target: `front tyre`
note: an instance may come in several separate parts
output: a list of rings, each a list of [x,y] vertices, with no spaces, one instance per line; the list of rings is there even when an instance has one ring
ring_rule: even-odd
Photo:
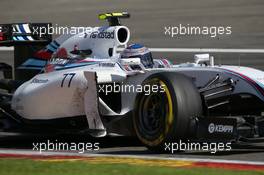
[[[186,139],[191,136],[194,129],[191,121],[195,118],[202,115],[202,105],[201,98],[197,90],[197,89],[189,78],[181,74],[170,72],[162,72],[150,76],[142,83],[143,87],[147,85],[151,87],[155,86],[155,90],[159,87],[158,91],[151,91],[147,94],[144,92],[138,94],[136,98],[133,119],[133,124],[135,132],[140,141],[151,150],[158,151],[164,151],[164,142],[176,142],[182,139]]]

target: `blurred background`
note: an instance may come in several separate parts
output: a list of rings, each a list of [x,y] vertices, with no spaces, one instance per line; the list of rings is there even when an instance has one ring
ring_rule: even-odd
[[[165,0],[161,1],[155,0],[99,0],[73,0],[54,0],[50,1],[36,0],[25,0],[21,1],[13,0],[0,0],[0,23],[31,22],[51,22],[60,26],[100,26],[106,24],[104,21],[99,21],[97,17],[99,13],[112,12],[127,11],[131,14],[131,18],[122,20],[122,23],[130,28],[131,32],[131,43],[138,42],[152,48],[241,48],[264,49],[264,0],[238,0],[234,1],[226,0]],[[164,26],[180,26],[178,24],[194,26],[232,26],[232,35],[223,35],[213,38],[208,35],[188,35],[172,37],[164,34],[165,31]],[[216,60],[216,64],[230,64],[252,66],[257,68],[264,69],[264,54],[250,54],[230,53],[226,54],[220,53],[213,53]],[[191,61],[194,53],[166,53],[154,53],[154,57],[161,57],[169,59],[176,63]],[[12,53],[5,51],[0,51],[0,61],[11,62]]]
[[[88,27],[107,25],[106,21],[98,21],[98,14],[108,12],[118,12],[126,11],[131,14],[131,18],[122,20],[122,24],[128,26],[131,32],[131,39],[130,43],[141,43],[151,48],[216,48],[239,49],[264,49],[264,0],[258,0],[181,0],[99,0],[20,0],[0,0],[0,23],[37,22],[50,22],[59,26],[90,26]],[[194,26],[232,26],[232,35],[223,35],[213,38],[208,35],[188,35],[171,37],[164,34],[165,31],[164,26],[179,26],[180,24]],[[258,68],[264,70],[264,54],[226,53],[211,53],[215,58],[215,64],[229,64],[247,66]],[[220,158],[240,160],[256,160],[263,161],[263,155],[259,150],[255,151],[249,146],[249,150],[253,151],[249,156],[248,152],[241,155],[240,151],[235,151],[228,154],[224,153],[219,156],[203,154],[189,154],[188,157],[201,157]],[[122,145],[118,145],[119,140],[115,141],[111,140],[104,140],[106,149],[101,150],[105,152],[124,154],[137,154],[146,148],[125,148],[130,140],[123,140]],[[175,63],[192,62],[194,53],[160,52],[156,52],[152,54],[157,58],[167,58]],[[0,49],[0,62],[4,62],[13,65],[13,51],[4,51]],[[8,144],[7,148],[18,146],[16,141]],[[186,157],[186,154],[181,154],[177,157]],[[20,144],[26,140],[19,140]],[[139,144],[133,140],[133,143]],[[261,150],[263,153],[263,146]]]

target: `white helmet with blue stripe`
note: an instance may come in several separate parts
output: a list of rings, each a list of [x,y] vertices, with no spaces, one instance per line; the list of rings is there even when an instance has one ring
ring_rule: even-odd
[[[121,54],[121,58],[140,58],[142,64],[147,68],[152,68],[154,64],[153,60],[152,55],[148,48],[143,46],[144,45],[138,44],[131,44],[126,49],[125,48]]]

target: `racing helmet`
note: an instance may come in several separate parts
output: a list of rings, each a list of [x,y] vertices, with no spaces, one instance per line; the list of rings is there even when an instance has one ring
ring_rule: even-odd
[[[148,48],[140,44],[132,44],[127,47],[127,48],[123,50],[121,54],[121,58],[140,58],[142,64],[147,68],[152,68],[154,64],[153,60],[152,55]]]

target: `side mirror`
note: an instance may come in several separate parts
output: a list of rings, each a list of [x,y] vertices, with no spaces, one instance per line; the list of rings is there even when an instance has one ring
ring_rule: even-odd
[[[195,64],[203,64],[207,65],[208,61],[210,64],[210,66],[214,66],[214,57],[209,55],[210,54],[197,54],[195,55],[194,56],[194,60]]]

